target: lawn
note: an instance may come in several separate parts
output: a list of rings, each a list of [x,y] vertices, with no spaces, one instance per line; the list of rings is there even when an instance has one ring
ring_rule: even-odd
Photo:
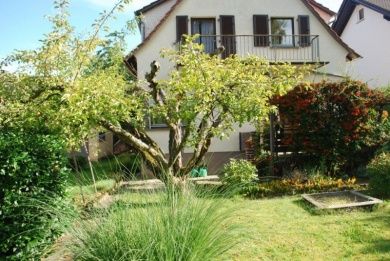
[[[371,212],[366,210],[340,211],[317,213],[297,196],[271,199],[259,200],[252,200],[241,198],[223,200],[227,207],[232,207],[236,210],[231,220],[238,228],[233,236],[237,239],[237,244],[226,253],[220,260],[390,260],[390,204],[386,203]],[[135,204],[140,201],[140,195],[132,193],[123,193],[120,198],[124,203]],[[154,195],[142,195],[149,197],[153,201]]]
[[[92,163],[96,184],[96,190],[99,196],[100,195],[113,190],[119,180],[124,178],[129,179],[135,178],[139,167],[139,162],[136,155],[128,153],[125,153],[119,156],[116,156]],[[84,204],[93,200],[96,198],[95,188],[89,166],[86,162],[79,162],[80,169],[79,173],[72,171],[68,177],[67,197],[74,200],[78,204]],[[85,203],[82,203],[82,197],[80,191],[80,184],[82,187]]]
[[[348,211],[317,212],[298,196],[290,197],[254,200],[238,197],[231,199],[222,199],[223,207],[233,209],[234,212],[230,212],[229,222],[236,228],[229,233],[236,243],[229,251],[219,258],[219,260],[390,260],[390,201],[385,203],[371,211],[363,209]],[[134,165],[132,156],[124,155],[119,158],[115,158],[94,164],[98,190],[101,194],[114,188],[116,178],[124,169]],[[150,194],[131,193],[125,190],[121,190],[112,196],[119,201],[113,206],[121,206],[117,209],[130,211],[134,208],[147,208],[150,203],[155,203],[160,197],[160,193]],[[84,166],[82,170],[84,196],[89,201],[94,199],[94,189],[88,167]],[[69,193],[75,201],[80,201],[79,189],[73,175],[70,181]]]

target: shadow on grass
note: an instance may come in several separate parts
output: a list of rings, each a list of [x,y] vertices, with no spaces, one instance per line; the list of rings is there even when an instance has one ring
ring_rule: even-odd
[[[115,210],[120,209],[118,210],[127,209],[134,209],[145,208],[156,207],[160,207],[164,204],[161,202],[132,202],[118,201],[114,203],[110,208]],[[165,204],[163,205],[168,205],[168,202]]]
[[[376,253],[383,254],[388,254],[390,255],[390,239],[388,236],[387,238],[382,235],[375,234],[377,235],[372,235],[372,240],[371,238],[370,242],[367,247],[365,247],[363,251],[366,252],[376,254]],[[385,228],[382,230],[390,231],[390,213],[389,211],[385,211],[379,215],[372,217],[371,217],[364,219],[365,224],[366,223],[375,223]],[[381,212],[381,209],[376,210]],[[390,261],[390,256],[388,257]]]
[[[299,199],[293,200],[293,203],[303,209],[310,214],[314,216],[318,216],[319,215],[324,214],[328,211],[325,212],[322,210],[317,209],[317,208],[305,200],[301,198]]]
[[[379,239],[374,239],[370,246],[364,249],[365,252],[376,253],[390,254],[390,239],[378,238]]]

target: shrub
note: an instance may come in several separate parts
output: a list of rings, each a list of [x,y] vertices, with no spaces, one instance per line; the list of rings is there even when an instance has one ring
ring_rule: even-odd
[[[51,239],[56,233],[52,226],[54,221],[49,213],[45,209],[38,207],[35,203],[40,202],[49,204],[48,199],[54,204],[59,197],[63,196],[67,170],[65,166],[67,162],[64,152],[64,144],[57,136],[49,135],[39,130],[24,130],[2,129],[0,133],[0,244],[0,258],[13,260],[32,259],[38,255],[40,247]]]
[[[233,158],[230,162],[225,165],[222,171],[223,175],[222,180],[225,184],[235,186],[240,186],[248,184],[252,182],[256,179],[257,175],[257,171],[256,166],[255,166],[250,162],[246,160],[238,159],[240,160],[234,159]]]
[[[233,237],[233,227],[229,222],[232,209],[223,204],[223,199],[205,199],[187,191],[187,193],[165,194],[138,195],[141,200],[133,203],[125,202],[117,206],[100,216],[89,221],[76,225],[72,234],[74,239],[70,246],[71,251],[75,254],[75,260],[209,260],[213,260],[232,247],[236,238]],[[131,200],[137,199],[137,194],[131,194]]]
[[[294,195],[306,193],[312,193],[334,191],[349,189],[354,189],[358,187],[354,178],[348,179],[347,180],[337,179],[320,175],[316,175],[306,179],[296,178],[290,178],[252,185],[245,190],[245,195],[252,198],[257,198]]]
[[[318,160],[322,160],[327,167],[329,172],[333,174],[339,171],[354,175],[355,170],[362,165],[366,165],[375,154],[376,150],[386,141],[390,139],[390,121],[384,108],[386,98],[383,92],[369,89],[367,85],[360,82],[347,80],[339,83],[325,82],[309,85],[301,84],[284,96],[275,97],[271,103],[279,107],[281,121],[292,126],[292,133],[282,137],[282,144],[289,147],[296,152],[304,152],[316,156]]]
[[[368,165],[367,170],[370,178],[369,185],[370,188],[375,195],[379,197],[388,198],[390,197],[390,153],[383,153],[378,156]]]

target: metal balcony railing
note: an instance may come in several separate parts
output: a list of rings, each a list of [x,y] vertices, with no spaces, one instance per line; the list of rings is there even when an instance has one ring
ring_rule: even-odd
[[[243,57],[251,55],[259,56],[272,62],[311,63],[319,62],[320,58],[319,35],[201,35],[196,40],[196,42],[203,45],[205,52],[212,54],[218,53],[222,46],[225,50],[221,53],[221,57],[224,58],[236,54]]]

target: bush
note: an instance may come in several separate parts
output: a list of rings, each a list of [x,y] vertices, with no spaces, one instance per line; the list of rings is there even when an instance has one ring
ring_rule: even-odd
[[[196,196],[191,190],[186,193],[169,194],[130,194],[131,201],[135,201],[135,198],[140,198],[137,202],[123,202],[100,216],[74,226],[73,236],[74,240],[69,247],[74,254],[76,260],[213,260],[231,248],[235,241],[233,227],[229,221],[232,214],[232,209],[223,204],[223,199],[206,199]]]
[[[362,165],[366,165],[374,156],[376,150],[386,141],[390,140],[390,121],[384,107],[386,100],[384,92],[369,89],[367,85],[360,82],[347,80],[339,83],[329,82],[307,85],[303,84],[298,86],[284,96],[275,97],[271,103],[279,107],[281,122],[292,126],[292,133],[282,136],[282,145],[287,146],[294,152],[305,152],[316,157],[326,165],[329,173],[343,172],[352,175]]]
[[[354,189],[358,187],[354,178],[346,180],[332,178],[320,175],[316,175],[306,179],[296,178],[290,178],[263,183],[253,185],[249,187],[245,190],[245,195],[252,198],[274,197],[277,196],[288,196],[307,193],[312,193],[334,191],[349,189]]]
[[[390,153],[383,153],[378,156],[368,165],[367,170],[369,177],[370,177],[369,186],[375,196],[386,198],[390,198]]]
[[[225,165],[222,171],[223,175],[222,180],[225,184],[233,186],[240,186],[248,184],[252,182],[256,179],[257,175],[257,168],[250,162],[246,160],[242,160],[232,159],[230,162]]]
[[[63,143],[57,136],[49,135],[39,130],[20,130],[2,129],[0,133],[0,235],[0,259],[18,260],[31,259],[39,255],[41,246],[50,240],[56,233],[52,226],[54,221],[49,213],[45,209],[38,207],[35,203],[40,202],[49,204],[48,199],[54,204],[56,200],[64,194],[67,170],[65,166],[67,162]]]

